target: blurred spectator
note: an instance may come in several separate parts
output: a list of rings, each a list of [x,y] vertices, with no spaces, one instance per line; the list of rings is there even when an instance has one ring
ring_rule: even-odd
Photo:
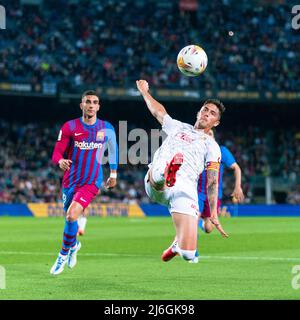
[[[300,185],[297,185],[294,190],[293,190],[289,192],[288,193],[287,202],[290,204],[295,204],[300,205]]]

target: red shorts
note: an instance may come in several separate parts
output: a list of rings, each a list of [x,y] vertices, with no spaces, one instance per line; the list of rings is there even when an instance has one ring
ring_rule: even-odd
[[[99,189],[94,185],[83,185],[83,186],[77,189],[73,198],[73,201],[75,201],[82,205],[84,209],[88,206],[97,195],[99,191]]]
[[[201,218],[209,218],[211,216],[208,200],[207,198],[204,202],[204,206],[202,211],[201,214]],[[220,199],[218,199],[217,208],[218,216],[220,213],[220,209],[221,203]]]
[[[92,184],[93,185],[84,185],[80,187],[75,188],[75,190],[72,188],[63,188],[63,198],[64,210],[66,213],[68,209],[71,204],[72,201],[76,201],[77,203],[81,204],[84,209],[87,207],[98,194],[99,190],[96,186]]]

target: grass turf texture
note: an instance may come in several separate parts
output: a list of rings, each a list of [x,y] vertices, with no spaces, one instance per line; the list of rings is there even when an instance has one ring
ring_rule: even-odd
[[[230,238],[224,239],[215,231],[209,235],[200,232],[199,244],[200,260],[198,264],[191,264],[178,257],[167,263],[162,262],[160,258],[162,252],[170,243],[174,235],[171,218],[144,218],[138,219],[89,217],[86,236],[81,237],[82,247],[78,255],[78,264],[71,271],[67,266],[62,274],[55,276],[50,275],[49,271],[57,256],[60,246],[64,222],[63,218],[18,218],[0,217],[0,264],[6,269],[6,289],[0,290],[0,299],[125,299],[133,300],[214,299],[300,299],[300,291],[292,288],[291,282],[293,277],[292,271],[293,265],[300,265],[300,218],[234,218],[222,220],[224,229],[230,234]]]

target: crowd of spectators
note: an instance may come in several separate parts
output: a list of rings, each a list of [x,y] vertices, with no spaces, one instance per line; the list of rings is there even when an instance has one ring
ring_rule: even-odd
[[[0,120],[0,129],[1,133],[0,140],[1,149],[0,158],[0,203],[56,202],[61,200],[61,181],[63,173],[59,168],[52,164],[51,159],[53,149],[60,126],[41,123],[32,123],[24,124]],[[288,132],[278,131],[275,136],[281,138],[274,141],[268,135],[268,131],[258,127],[248,127],[248,129],[237,128],[233,131],[220,130],[216,137],[219,143],[228,147],[234,155],[243,172],[243,179],[242,184],[246,197],[246,202],[253,202],[253,187],[251,178],[257,176],[266,176],[271,173],[272,153],[269,149],[277,148],[281,150],[282,157],[279,162],[282,170],[279,177],[295,186],[300,173],[300,133],[292,130]],[[129,203],[136,202],[150,202],[144,190],[144,176],[147,170],[147,164],[129,164],[120,164],[118,172],[118,186],[112,191],[108,191],[103,188],[97,201],[104,203],[113,201]],[[229,196],[233,189],[233,176],[226,171],[224,175],[224,196]],[[299,203],[300,194],[299,187],[292,188],[287,198],[290,203]],[[104,182],[108,177],[110,168],[106,165],[104,169]],[[148,162],[152,159],[149,151]]]
[[[206,90],[256,90],[265,91],[272,90],[289,91],[298,90],[300,83],[300,69],[295,67],[300,58],[300,45],[297,34],[291,27],[291,8],[288,4],[262,6],[258,0],[254,6],[251,1],[218,0],[198,1],[198,11],[193,13],[182,12],[179,8],[179,1],[131,0],[122,1],[118,0],[53,1],[45,0],[41,6],[22,6],[18,0],[9,0],[5,6],[7,13],[7,30],[1,32],[0,53],[0,78],[4,81],[28,82],[35,86],[45,82],[55,83],[64,91],[75,91],[84,85],[103,86],[132,86],[137,78],[145,78],[154,86],[200,88]],[[207,52],[209,61],[207,71],[197,79],[184,76],[177,71],[176,60],[177,54],[182,47],[190,43],[200,44]]]
[[[225,0],[198,1],[198,11],[189,13],[180,10],[179,1],[131,0],[103,0],[59,1],[43,0],[40,5],[21,5],[19,0],[9,0],[2,3],[5,7],[7,16],[7,29],[1,31],[0,52],[0,81],[25,82],[39,87],[42,83],[56,83],[62,91],[82,92],[82,87],[90,85],[94,87],[111,86],[133,86],[135,79],[144,78],[156,87],[189,88],[208,90],[221,90],[296,91],[300,85],[300,69],[295,67],[300,58],[300,43],[296,31],[291,28],[291,9],[288,4],[264,5],[260,2]],[[51,154],[59,127],[34,123],[24,124],[0,120],[1,143],[0,164],[0,203],[52,202],[60,201],[62,172],[51,163]],[[295,187],[288,192],[287,201],[291,203],[300,203],[300,190],[296,180],[300,174],[300,133],[296,129],[271,131],[260,127],[251,126],[220,132],[217,137],[219,143],[227,146],[235,156],[243,171],[243,186],[247,202],[253,201],[253,188],[251,177],[275,175],[291,182]],[[146,164],[120,164],[117,188],[113,191],[103,190],[97,201],[149,202],[144,190],[143,177],[147,170]],[[208,67],[205,73],[196,79],[184,76],[177,70],[176,61],[177,54],[182,47],[191,43],[200,44],[208,54]],[[224,196],[231,194],[233,176],[225,174],[224,185]],[[107,179],[108,172],[106,167],[103,175]]]
[[[291,204],[293,204],[300,205],[300,184],[298,185],[293,189],[295,190],[292,190],[288,193],[287,202]]]

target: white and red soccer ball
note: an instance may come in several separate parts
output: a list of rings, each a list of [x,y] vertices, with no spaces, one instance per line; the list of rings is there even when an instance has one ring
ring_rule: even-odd
[[[205,70],[207,66],[208,60],[206,53],[200,46],[194,45],[189,45],[180,50],[178,54],[177,59],[177,65],[179,69],[184,75],[189,76],[197,76],[201,74]]]

